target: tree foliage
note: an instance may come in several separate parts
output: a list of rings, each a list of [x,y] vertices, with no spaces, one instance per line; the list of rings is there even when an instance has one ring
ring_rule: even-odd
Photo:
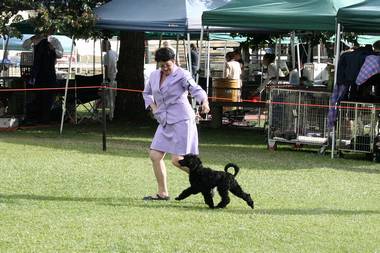
[[[0,30],[1,34],[14,36],[20,34],[17,30],[17,26],[10,26],[9,23],[16,23],[22,20],[21,16],[16,13],[22,10],[28,10],[29,14],[29,23],[33,28],[35,33],[49,33],[53,31],[72,37],[79,38],[99,37],[101,34],[95,30],[96,17],[94,13],[94,8],[101,5],[110,0],[5,0],[1,3]]]
[[[26,10],[31,8],[31,1],[29,0],[3,0],[1,1],[0,2],[0,37],[4,37],[4,36],[8,35],[16,37],[20,37],[21,35],[19,31],[14,27],[9,25],[11,22],[15,23],[19,22],[23,20],[22,16],[17,13],[21,10]]]

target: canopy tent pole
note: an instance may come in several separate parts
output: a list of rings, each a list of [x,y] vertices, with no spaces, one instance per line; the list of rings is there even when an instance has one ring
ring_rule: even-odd
[[[298,74],[300,79],[301,77],[301,66],[300,51],[300,45],[299,47],[300,41],[298,41],[297,46],[297,58]]]
[[[176,60],[177,66],[178,64],[179,60],[178,62],[179,56],[179,35],[177,32],[176,47],[176,54],[175,58],[176,56]]]
[[[227,42],[227,40],[225,40],[224,50],[223,61],[227,60],[226,59]],[[224,78],[225,77],[226,65],[227,64],[223,64],[223,73],[222,77]]]
[[[202,24],[201,29],[200,40],[199,53],[197,65],[196,82],[198,84],[199,84],[200,68],[201,57],[202,53],[203,40],[204,28]]]
[[[275,55],[277,59],[276,70],[277,71],[276,76],[276,82],[278,85],[279,81],[279,76],[280,62],[281,52],[281,48],[280,49],[278,47],[280,46],[281,47],[281,39],[279,37],[278,41],[276,38],[275,53]]]
[[[337,75],[338,65],[340,53],[340,49],[341,33],[341,24],[339,23],[337,23],[336,32],[336,39],[335,44],[336,42],[335,49],[335,57],[334,76],[334,83],[333,90],[334,90],[337,84]],[[335,145],[335,126],[333,127],[332,136],[331,155],[331,159],[335,158],[334,157]],[[335,110],[337,110],[337,104],[336,104],[332,106],[335,106]]]
[[[161,48],[162,40],[163,34],[161,31],[159,39],[159,43],[158,47]]]
[[[206,65],[207,63],[206,85],[206,92],[208,96],[209,93],[209,85],[210,69],[210,38],[208,38],[207,56],[207,61]],[[208,31],[208,26],[207,29]]]
[[[102,103],[102,145],[103,151],[106,151],[106,110],[105,110],[107,102],[106,93],[107,91],[107,95],[109,90],[106,87],[105,89],[106,83],[106,77],[105,68],[103,64],[103,53],[102,40],[100,40],[100,58],[101,68],[101,72],[103,79],[102,86],[102,93],[101,97]]]
[[[101,70],[101,74],[103,77],[103,84],[105,81],[105,75],[103,67],[103,53],[102,48],[103,50],[102,45],[102,41],[100,38],[99,42],[100,40],[100,58]]]
[[[321,63],[321,43],[319,43],[318,46],[318,63]]]
[[[95,69],[96,56],[95,53],[96,49],[95,51],[96,45],[96,38],[94,38],[93,45],[93,75],[94,75],[96,74]]]
[[[292,31],[291,34],[291,49],[292,65],[292,70],[295,69],[296,64],[295,55],[295,31]]]
[[[5,58],[8,53],[8,47],[10,36],[7,36],[7,39],[3,38],[3,56],[1,64],[1,76],[5,76],[4,69],[5,71]],[[7,42],[4,43],[4,41],[5,41]]]
[[[186,53],[187,49],[185,39],[183,39],[183,43],[184,53],[186,65],[186,68],[189,69],[189,62],[187,56],[187,51]]]
[[[161,48],[162,40],[163,33],[161,32],[160,34],[158,48]],[[156,69],[160,68],[159,67],[159,63],[157,61],[156,63]]]
[[[190,34],[188,31],[187,36],[187,48],[188,64],[188,71],[189,71],[191,75],[193,75],[192,70],[192,62],[191,55],[190,40]]]
[[[68,89],[69,82],[71,71],[71,60],[73,53],[74,44],[75,38],[76,37],[72,36],[72,42],[70,54],[68,70],[68,74],[66,80],[65,88],[65,92],[63,101],[62,110],[61,120],[60,129],[60,134],[62,134],[63,130],[63,126],[64,118],[66,111],[66,105]]]

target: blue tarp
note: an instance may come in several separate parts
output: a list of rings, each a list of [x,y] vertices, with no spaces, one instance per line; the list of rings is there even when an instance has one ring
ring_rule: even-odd
[[[97,17],[97,22],[96,26],[100,28],[112,30],[148,31],[160,31],[183,32],[200,31],[201,25],[201,16],[203,11],[215,9],[229,2],[231,0],[114,0],[103,5],[95,10]]]

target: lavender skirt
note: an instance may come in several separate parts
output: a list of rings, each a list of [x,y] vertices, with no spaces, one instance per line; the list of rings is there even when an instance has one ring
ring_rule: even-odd
[[[199,154],[198,145],[198,136],[197,127],[194,119],[191,119],[178,122],[174,124],[166,124],[165,126],[159,125],[154,136],[152,143],[150,147],[151,149],[163,152],[177,155],[194,154]]]

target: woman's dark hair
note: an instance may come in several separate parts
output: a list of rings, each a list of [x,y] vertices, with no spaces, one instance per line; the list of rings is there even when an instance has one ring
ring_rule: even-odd
[[[173,50],[169,48],[165,47],[161,48],[159,48],[155,53],[155,61],[158,62],[163,61],[165,62],[170,60],[174,60],[175,58],[175,54]]]
[[[229,52],[225,55],[227,56],[225,57],[227,62],[231,61],[234,57],[234,52]]]

